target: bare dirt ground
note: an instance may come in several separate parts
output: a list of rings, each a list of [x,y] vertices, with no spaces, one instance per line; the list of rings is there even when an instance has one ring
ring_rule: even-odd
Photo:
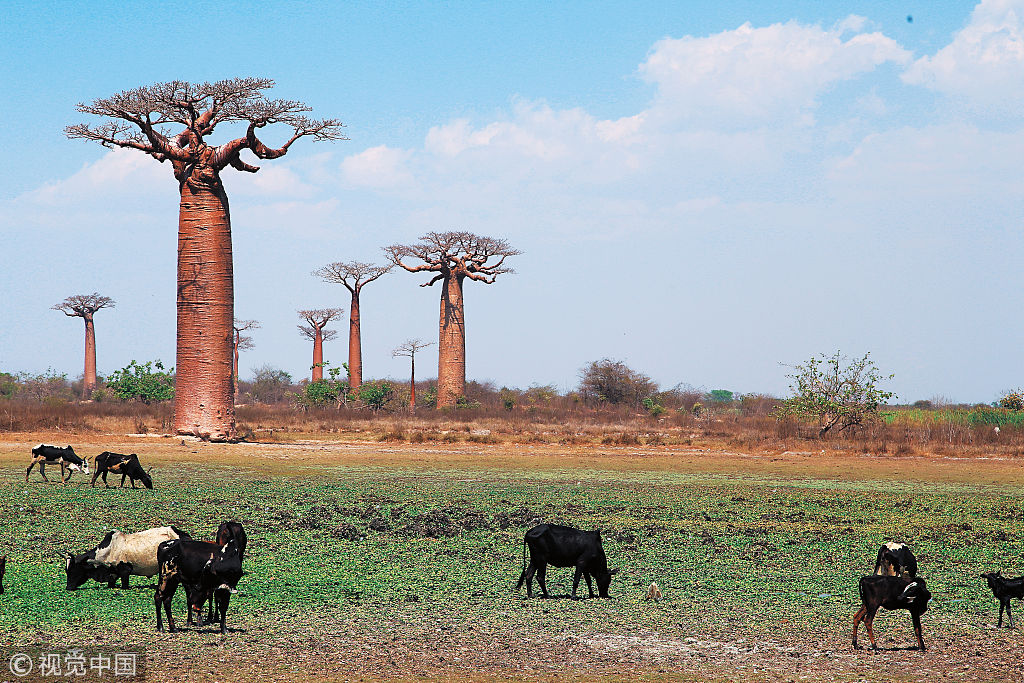
[[[986,613],[964,618],[936,608],[924,616],[927,652],[912,651],[913,633],[907,613],[880,614],[875,625],[882,651],[853,650],[850,643],[853,602],[837,608],[835,618],[808,624],[802,619],[759,618],[755,611],[734,620],[716,615],[716,605],[678,599],[658,620],[605,619],[608,601],[526,600],[518,597],[475,620],[435,602],[370,599],[358,606],[308,612],[300,604],[241,619],[225,637],[209,628],[166,635],[107,626],[77,629],[73,637],[83,644],[112,647],[134,642],[146,649],[150,681],[535,680],[860,681],[1024,681],[1021,630],[994,629],[995,600]],[[0,473],[13,481],[7,488],[0,486],[0,501],[21,486],[28,449],[41,441],[74,444],[77,451],[94,455],[101,450],[145,453],[145,461],[165,473],[183,465],[237,468],[268,478],[315,477],[326,467],[332,476],[348,467],[414,472],[442,471],[457,479],[504,471],[523,476],[578,470],[626,475],[660,473],[786,481],[850,481],[892,486],[893,499],[912,498],[915,485],[984,487],[1018,503],[1024,472],[1020,460],[831,456],[818,453],[742,454],[704,448],[450,444],[387,444],[313,439],[291,443],[219,445],[169,438],[84,435],[0,434]],[[36,628],[26,623],[13,635],[0,635],[0,648],[47,644],[64,635],[43,622]],[[559,612],[571,610],[589,614],[559,626]],[[503,621],[502,615],[522,604],[533,612]],[[1012,522],[1011,542],[1019,542],[1020,516]],[[742,605],[747,596],[730,594],[722,602]],[[18,551],[0,536],[0,552]],[[440,578],[434,590],[449,590]]]

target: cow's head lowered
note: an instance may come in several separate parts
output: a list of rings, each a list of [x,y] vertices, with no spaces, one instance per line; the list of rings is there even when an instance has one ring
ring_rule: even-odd
[[[67,578],[66,589],[72,591],[80,587],[90,579],[100,582],[112,583],[115,579],[122,579],[132,574],[133,565],[129,562],[119,562],[112,564],[99,561],[95,559],[96,550],[91,550],[81,554],[63,553]]]

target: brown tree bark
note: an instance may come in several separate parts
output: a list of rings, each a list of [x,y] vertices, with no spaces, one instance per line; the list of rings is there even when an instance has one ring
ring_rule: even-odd
[[[410,408],[411,412],[415,412],[416,400],[415,370],[415,361],[414,356],[411,359],[411,369],[410,392]]]
[[[350,386],[353,391],[360,387],[362,376],[361,343],[359,297],[359,289],[352,291],[350,309],[350,317],[348,366]]]
[[[93,316],[90,314],[83,317],[85,328],[85,348],[83,382],[83,393],[85,397],[90,397],[97,383],[95,330]]]
[[[465,395],[466,351],[464,302],[463,295],[463,284],[464,276],[453,275],[444,279],[441,293],[440,312],[437,402],[437,407],[452,407],[456,405],[457,399]]]
[[[313,355],[312,374],[311,381],[315,382],[323,379],[323,352],[322,348],[323,342],[322,328],[316,326],[313,344]]]
[[[216,172],[209,168],[195,168],[189,178],[182,182],[179,216],[176,385],[189,390],[176,392],[174,423],[174,432],[216,441],[236,440],[234,407],[233,356],[233,262],[228,200]]]

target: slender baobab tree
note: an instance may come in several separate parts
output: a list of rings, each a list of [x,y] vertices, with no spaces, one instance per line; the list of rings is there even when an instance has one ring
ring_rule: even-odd
[[[314,271],[313,275],[318,276],[326,281],[344,285],[351,293],[348,365],[350,388],[356,390],[361,384],[362,373],[361,350],[360,303],[361,290],[367,284],[381,277],[392,269],[393,265],[381,266],[359,262],[334,262]]]
[[[97,384],[94,316],[95,312],[103,308],[113,308],[116,302],[112,299],[94,292],[88,295],[72,295],[51,308],[60,311],[70,317],[81,317],[85,325],[85,345],[83,383],[83,395],[88,399]]]
[[[236,394],[239,374],[239,352],[243,350],[248,350],[254,348],[254,343],[251,336],[242,334],[244,331],[261,328],[261,324],[255,320],[240,320],[236,318],[233,323],[233,360],[232,373]]]
[[[452,407],[465,392],[466,374],[463,281],[468,279],[492,285],[498,275],[515,272],[503,263],[507,258],[521,253],[510,246],[505,240],[480,236],[467,232],[430,232],[423,236],[419,245],[391,245],[384,249],[392,263],[414,273],[421,272],[437,273],[423,287],[442,281],[439,331],[437,407]],[[406,261],[422,261],[422,264],[414,265]]]
[[[179,186],[176,389],[174,427],[178,434],[191,434],[215,441],[235,440],[233,362],[233,264],[228,200],[220,175],[227,166],[250,173],[260,169],[241,159],[245,149],[259,159],[273,159],[285,155],[296,140],[308,136],[316,140],[343,140],[342,124],[335,119],[315,120],[304,115],[311,108],[298,101],[268,99],[263,92],[275,85],[272,80],[259,78],[238,78],[211,83],[167,82],[139,88],[78,105],[78,111],[108,119],[96,127],[83,123],[66,128],[67,137],[98,141],[101,145],[139,150],[162,162],[170,161]],[[284,124],[294,131],[278,149],[266,146],[256,134],[269,124]],[[246,128],[242,136],[215,146],[207,139],[219,124],[241,124]]]
[[[418,338],[408,340],[403,343],[394,349],[392,353],[393,357],[409,357],[411,361],[410,400],[410,410],[415,413],[416,398],[415,379],[415,353],[421,349],[434,344],[434,342],[424,342]]]
[[[323,379],[323,358],[322,345],[324,341],[330,341],[336,337],[337,331],[324,329],[328,323],[340,317],[345,309],[339,308],[329,308],[325,309],[311,309],[298,311],[299,316],[305,320],[308,324],[297,326],[303,336],[313,341],[313,361],[311,381],[318,381]]]

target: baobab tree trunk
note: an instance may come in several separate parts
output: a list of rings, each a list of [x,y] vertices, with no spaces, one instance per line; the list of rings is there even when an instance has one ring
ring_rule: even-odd
[[[314,340],[313,351],[312,382],[323,380],[323,353],[322,349],[323,337],[321,328],[316,327]]]
[[[212,171],[207,171],[213,178],[196,179],[202,172],[198,169],[182,184],[179,217],[177,324],[176,396],[174,429],[179,434],[188,434],[215,441],[227,441],[236,439],[234,421],[233,342],[233,264],[228,199],[221,184]]]
[[[445,278],[441,296],[440,313],[437,407],[455,407],[457,399],[465,394],[465,335],[463,289],[463,276],[454,275]]]
[[[357,390],[361,384],[361,338],[360,325],[359,294],[358,290],[352,293],[350,311],[349,359],[348,366],[350,389]]]
[[[83,316],[85,327],[85,347],[84,362],[83,385],[83,394],[85,398],[90,397],[97,383],[96,364],[96,353],[95,340],[94,321],[91,315]]]
[[[415,354],[413,353],[411,357],[411,370],[410,393],[410,408],[411,412],[415,412],[416,400],[415,373]]]
[[[241,332],[239,331],[235,331],[233,337],[233,351],[232,376],[233,392],[237,395],[238,374],[239,356],[239,347]]]

